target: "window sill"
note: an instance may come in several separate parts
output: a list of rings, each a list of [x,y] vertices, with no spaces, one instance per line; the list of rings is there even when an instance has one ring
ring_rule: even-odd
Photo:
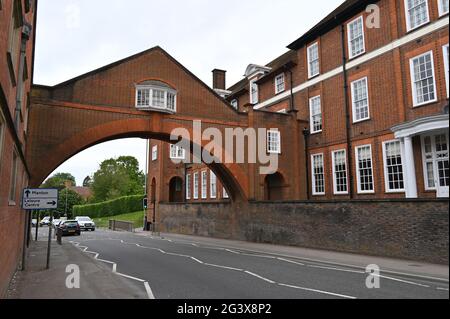
[[[430,24],[430,19],[428,19],[428,21],[423,23],[423,24],[417,26],[413,28],[408,28],[407,26],[407,30],[406,34],[412,33],[412,32],[417,30],[418,29],[427,25]]]
[[[8,202],[8,206],[13,207],[11,206],[16,206],[16,202],[14,201],[9,200]]]
[[[352,124],[357,124],[369,121],[371,120],[370,116],[369,118],[358,120],[356,122],[354,119]]]
[[[311,80],[321,75],[319,74],[321,73],[318,73],[314,75],[308,75],[308,80]]]
[[[359,191],[356,193],[359,195],[375,195],[375,191],[369,191],[365,192]]]
[[[356,59],[357,58],[367,53],[366,52],[364,49],[364,51],[360,53],[350,57],[349,55],[348,62],[349,62]]]
[[[323,133],[322,129],[321,131],[317,131],[313,132],[311,131],[310,135],[317,135]]]
[[[336,193],[337,192],[333,193],[333,195],[338,196],[347,196],[350,194],[348,192]]]
[[[412,108],[414,109],[415,108],[419,108],[425,106],[426,106],[437,103],[438,101],[437,97],[436,99],[422,103],[418,104],[413,104]]]

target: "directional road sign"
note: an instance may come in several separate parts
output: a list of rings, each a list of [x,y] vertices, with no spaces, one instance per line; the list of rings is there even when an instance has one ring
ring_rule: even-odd
[[[27,189],[29,188],[23,190],[22,203],[22,208],[28,210],[37,210],[56,209],[58,205],[58,189]]]

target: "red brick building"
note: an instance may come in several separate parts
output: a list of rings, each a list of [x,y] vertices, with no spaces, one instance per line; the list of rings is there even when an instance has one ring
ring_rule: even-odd
[[[399,0],[359,1],[349,0],[327,16],[321,22],[288,46],[289,51],[265,66],[251,64],[247,68],[244,79],[225,90],[225,71],[213,70],[213,85],[217,92],[242,113],[250,110],[277,113],[295,113],[304,130],[306,150],[299,144],[292,143],[291,136],[281,135],[280,171],[255,184],[264,188],[264,193],[256,191],[253,199],[316,200],[406,198],[432,198],[449,196],[449,133],[448,129],[449,63],[448,0],[425,0],[415,1]],[[173,165],[169,159],[169,146],[160,145],[163,163],[156,167],[150,162],[151,176],[161,176],[161,193],[168,194],[161,200],[180,201],[183,195],[172,196],[173,190],[170,179],[178,176],[178,192],[185,192],[184,201],[216,201],[222,199],[220,182],[211,184],[209,171],[205,166]],[[286,148],[306,158],[304,167],[294,168],[294,161],[286,161]]]
[[[29,183],[36,187],[56,167],[77,152],[102,141],[125,137],[151,138],[149,169],[149,196],[157,207],[160,202],[204,202],[205,212],[218,201],[233,201],[227,210],[219,211],[218,218],[231,215],[231,222],[225,219],[220,231],[206,233],[233,237],[241,224],[245,225],[261,216],[261,210],[272,206],[257,207],[256,213],[239,220],[243,202],[252,203],[264,200],[291,200],[328,201],[362,199],[387,199],[448,197],[449,174],[448,131],[448,42],[448,0],[394,0],[364,1],[348,0],[288,47],[289,51],[264,66],[250,64],[245,71],[245,79],[226,89],[226,71],[215,69],[212,74],[215,93],[158,46],[52,87],[34,86],[30,104],[28,99],[32,77],[36,0],[0,0],[0,266],[0,296],[20,261],[24,234],[25,214],[20,208],[20,190]],[[258,170],[261,165],[248,163],[210,166],[180,162],[184,152],[167,144],[171,129],[182,127],[192,130],[192,120],[203,118],[206,127],[265,128],[271,130],[265,152],[278,154],[278,171],[270,175],[261,175]],[[320,243],[336,230],[334,219],[328,232],[318,233]],[[182,204],[175,221],[186,219]],[[310,246],[331,249],[340,245],[315,245]],[[42,163],[38,161],[50,152],[54,155]],[[194,216],[205,219],[195,205]],[[268,226],[277,221],[269,214]],[[167,229],[175,218],[162,223]],[[177,229],[192,229],[190,223]],[[212,174],[210,168],[214,169],[221,179]],[[355,205],[355,217],[361,217]],[[31,110],[28,124],[28,104]],[[320,202],[317,209],[327,205]]]
[[[25,149],[27,138],[27,124],[29,100],[29,95],[33,72],[33,62],[36,9],[36,1],[26,0],[0,0],[0,7],[0,244],[0,297],[4,294],[10,279],[20,262],[24,236],[24,228],[26,220],[25,213],[20,206],[22,188],[28,186],[29,174],[28,166],[25,160]]]

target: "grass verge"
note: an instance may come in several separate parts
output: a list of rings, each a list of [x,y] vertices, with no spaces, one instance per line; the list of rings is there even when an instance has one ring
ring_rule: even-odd
[[[113,216],[108,217],[94,218],[94,222],[95,222],[97,227],[103,227],[107,228],[109,225],[109,220],[117,220],[131,222],[134,224],[134,228],[142,228],[143,226],[144,211],[139,211],[137,212],[136,212],[124,214]]]

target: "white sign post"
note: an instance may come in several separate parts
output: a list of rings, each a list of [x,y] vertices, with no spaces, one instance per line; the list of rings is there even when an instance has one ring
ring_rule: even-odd
[[[58,206],[58,189],[24,189],[22,197],[22,208],[26,210],[39,210],[56,209]]]
[[[24,188],[22,196],[22,208],[30,212],[33,210],[44,210],[57,209],[58,205],[58,189],[34,189]],[[51,234],[52,230],[51,223],[53,218],[53,214],[51,213],[48,238],[47,259],[47,264],[46,269],[49,269],[50,256],[51,242]],[[23,265],[22,270],[26,269]],[[36,221],[39,223],[39,220]]]

